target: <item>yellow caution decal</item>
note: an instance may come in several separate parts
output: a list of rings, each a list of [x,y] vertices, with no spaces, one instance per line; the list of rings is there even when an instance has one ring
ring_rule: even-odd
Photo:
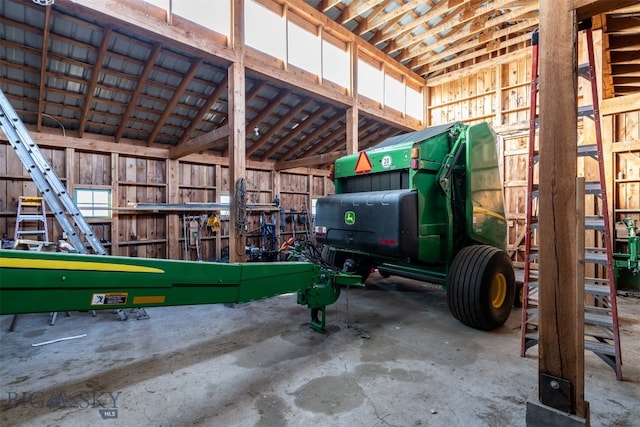
[[[85,261],[40,260],[16,258],[2,258],[0,261],[0,267],[5,268],[39,269],[44,270],[66,270],[89,271],[120,272],[143,273],[149,273],[162,274],[166,272],[159,268],[134,265]]]

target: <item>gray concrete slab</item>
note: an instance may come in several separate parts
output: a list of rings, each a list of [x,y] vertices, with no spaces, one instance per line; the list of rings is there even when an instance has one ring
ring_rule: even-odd
[[[112,312],[71,313],[72,317],[59,316],[55,326],[48,326],[49,314],[20,315],[14,332],[7,332],[12,316],[0,316],[0,426],[95,426],[291,426],[295,425],[352,426],[525,426],[526,402],[537,391],[537,348],[530,349],[526,358],[519,357],[521,309],[515,309],[505,326],[488,334],[463,326],[448,313],[445,294],[437,287],[409,280],[371,275],[367,289],[354,289],[343,293],[338,303],[328,309],[328,335],[319,334],[308,329],[309,310],[296,304],[295,294],[231,307],[222,305],[149,308],[150,319],[121,321]],[[586,353],[586,397],[591,407],[592,426],[636,426],[640,415],[640,300],[632,298],[619,298],[625,382],[616,381],[614,372],[593,354]],[[35,347],[31,344],[85,334],[80,338]]]

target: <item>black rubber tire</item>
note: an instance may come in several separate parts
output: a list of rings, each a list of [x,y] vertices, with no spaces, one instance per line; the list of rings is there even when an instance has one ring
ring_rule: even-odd
[[[324,262],[331,266],[333,266],[339,269],[343,268],[346,257],[344,253],[336,251],[332,246],[324,245],[321,250],[321,257]]]
[[[492,330],[504,324],[509,316],[514,302],[516,290],[515,275],[511,261],[505,252],[490,246],[479,245],[463,248],[456,256],[452,264],[447,283],[447,298],[449,308],[454,317],[470,327],[481,330]],[[496,285],[502,292],[497,296],[491,293]],[[498,301],[491,301],[494,297]]]
[[[524,296],[523,295],[523,282],[521,281],[517,281],[516,284],[516,291],[514,301],[514,307],[517,308],[522,308]]]

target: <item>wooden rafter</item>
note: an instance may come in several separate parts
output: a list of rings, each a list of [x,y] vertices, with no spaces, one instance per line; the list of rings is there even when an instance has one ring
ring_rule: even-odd
[[[287,90],[282,90],[276,97],[268,101],[268,106],[265,108],[248,123],[246,127],[247,131],[252,131],[252,129],[260,124],[271,115],[276,109],[280,107],[283,102],[291,93],[291,92]]]
[[[177,159],[193,153],[200,152],[212,147],[220,140],[226,140],[229,136],[229,125],[224,125],[212,131],[189,140],[183,144],[173,147],[169,151],[169,157],[172,159]]]
[[[367,21],[367,28],[368,30],[384,24],[390,20],[400,17],[424,3],[424,0],[410,0],[394,9],[388,13],[382,13],[382,12],[378,15]]]
[[[264,161],[287,144],[297,136],[300,135],[304,135],[304,131],[309,127],[313,126],[314,122],[322,117],[325,112],[330,109],[330,104],[322,104],[315,112],[305,119],[304,123],[296,128],[298,132],[290,132],[286,137],[282,138],[262,155],[260,160]],[[325,125],[324,124],[317,127],[319,128]],[[326,119],[322,119],[326,122]]]
[[[309,104],[311,100],[307,98],[304,98],[294,107],[289,110],[282,119],[278,121],[275,125],[271,125],[270,129],[263,135],[261,134],[258,141],[253,141],[252,145],[246,150],[246,156],[249,157],[257,150],[261,147],[260,140],[267,141],[274,135],[285,127],[287,123],[294,121],[296,116],[302,112]]]
[[[79,137],[83,136],[87,121],[93,100],[96,87],[102,68],[106,54],[112,31],[112,26],[109,24],[105,26],[102,36],[102,41],[98,50],[98,54],[92,71],[92,75],[86,90],[84,106],[78,130],[79,132]]]
[[[455,10],[450,9],[444,14],[440,13],[440,8],[437,12],[443,19],[432,27],[426,28],[426,31],[417,35],[407,32],[394,35],[394,40],[384,51],[389,53],[414,46],[432,37],[436,37],[446,29],[451,27],[456,35],[466,25],[470,23],[472,27],[496,12],[514,3],[514,0],[495,0],[495,1],[482,4],[476,1],[462,4]],[[501,23],[494,23],[492,19],[490,25],[498,25]]]
[[[437,50],[441,48],[445,48],[444,52],[447,52],[450,48],[460,44],[460,41],[492,28],[500,28],[500,26],[514,20],[522,19],[522,16],[538,9],[538,1],[527,1],[526,3],[520,4],[517,10],[511,11],[487,21],[486,16],[477,17],[463,28],[453,31],[448,35],[434,43],[411,50],[404,50],[402,54],[395,59],[402,61],[409,60]]]
[[[137,100],[140,96],[154,67],[156,60],[162,49],[162,43],[156,43],[151,51],[143,69],[139,79],[137,79],[135,87],[129,98],[129,101],[125,112],[121,119],[120,124],[115,135],[115,141],[119,142],[127,126],[128,121],[136,107]]]
[[[227,83],[227,77],[221,82],[219,83],[215,90],[211,93],[198,112],[192,119],[190,124],[181,137],[181,138],[177,144],[178,146],[187,141],[190,136],[201,122],[204,116],[209,113],[211,109],[225,92],[227,91],[228,84]]]
[[[296,142],[294,146],[285,152],[281,157],[281,159],[287,159],[293,157],[300,149],[304,145],[312,145],[316,144],[315,140],[323,134],[335,126],[339,126],[335,129],[339,132],[346,132],[344,120],[344,112],[340,111],[331,118],[325,121],[325,123],[317,126],[315,130],[309,134],[304,136],[302,140]],[[328,138],[331,136],[324,136],[323,138]],[[335,131],[330,131],[330,135]]]
[[[396,0],[386,0],[378,4],[377,6],[373,7],[372,11],[367,18],[362,20],[359,24],[353,31],[356,35],[361,35],[369,31],[375,30],[376,29],[369,26],[369,20],[372,19],[379,14],[384,12],[384,10],[392,3]],[[388,24],[388,22],[384,24],[385,28]]]
[[[376,45],[387,40],[393,39],[410,34],[418,27],[439,16],[444,16],[448,9],[446,1],[442,1],[435,5],[424,14],[403,25],[398,25],[397,21],[401,19],[401,17],[395,19],[387,23],[384,28],[375,35],[369,42]],[[394,30],[390,29],[394,25],[398,26]]]
[[[46,84],[47,59],[48,57],[48,45],[50,30],[50,16],[51,8],[46,8],[44,18],[44,23],[42,45],[42,47],[40,77],[40,82],[38,100],[37,132],[41,132],[42,116],[44,108],[43,102]]]
[[[174,93],[170,101],[166,104],[163,112],[158,120],[156,125],[150,134],[147,143],[149,144],[153,143],[169,116],[172,114],[175,107],[178,103],[186,88],[202,63],[202,58],[197,58],[190,66],[179,85],[174,91]]]
[[[344,9],[337,20],[339,22],[344,25],[370,9],[380,4],[383,0],[365,0],[363,1],[356,1],[352,2],[349,6]]]
[[[422,69],[423,74],[432,73],[451,67],[455,66],[478,57],[483,54],[490,54],[502,49],[508,48],[512,46],[516,46],[520,44],[524,44],[531,39],[531,34],[529,33],[523,35],[505,40],[501,40],[501,36],[489,41],[483,46],[467,54],[457,56],[454,58],[445,62],[440,62]],[[534,24],[530,25],[532,31],[537,25],[537,20]]]

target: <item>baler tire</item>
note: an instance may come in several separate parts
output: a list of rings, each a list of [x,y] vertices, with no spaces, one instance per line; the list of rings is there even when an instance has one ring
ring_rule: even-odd
[[[481,330],[492,330],[504,324],[508,318],[514,302],[516,292],[515,275],[510,259],[505,252],[490,246],[476,245],[463,248],[454,259],[449,274],[447,284],[447,299],[449,308],[454,317],[470,327]]]

